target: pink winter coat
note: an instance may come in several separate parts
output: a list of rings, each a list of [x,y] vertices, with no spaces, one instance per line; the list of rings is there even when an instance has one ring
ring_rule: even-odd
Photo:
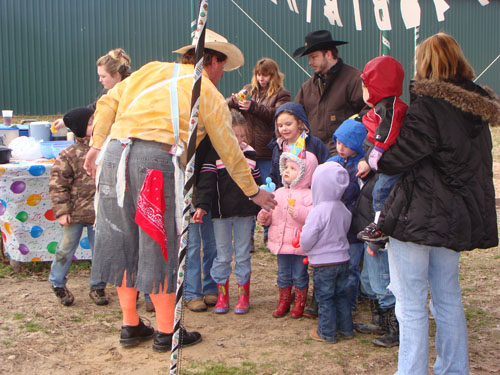
[[[314,154],[308,152],[305,159],[306,163],[305,170],[301,180],[293,187],[282,187],[275,191],[275,198],[277,205],[271,212],[270,216],[264,223],[264,225],[270,225],[268,236],[268,248],[274,255],[283,254],[289,254],[305,256],[304,252],[299,248],[292,247],[292,241],[298,234],[302,228],[309,213],[313,209],[312,192],[310,188],[312,180],[312,175],[318,163]],[[294,218],[288,213],[289,199],[295,199],[294,210]],[[261,210],[258,215],[259,222],[262,222],[266,211]]]

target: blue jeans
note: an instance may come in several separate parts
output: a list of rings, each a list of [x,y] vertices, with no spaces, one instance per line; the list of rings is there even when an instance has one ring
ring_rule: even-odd
[[[402,174],[388,175],[380,173],[378,178],[373,189],[372,194],[373,201],[372,203],[374,212],[381,211],[383,206],[393,187]]]
[[[317,335],[330,342],[335,342],[337,339],[337,329],[341,335],[348,337],[353,337],[353,328],[352,315],[347,288],[347,284],[349,275],[349,262],[345,263],[318,267],[313,267],[314,292],[316,300],[318,304],[318,324]]]
[[[402,242],[391,237],[389,241],[389,254],[391,278],[390,287],[396,297],[396,315],[399,322],[400,340],[397,375],[428,375],[428,354],[429,348],[428,313],[426,305],[429,284],[431,292],[431,298],[430,308],[436,323],[435,347],[437,356],[433,368],[436,375],[450,374],[459,375],[469,374],[467,329],[458,276],[459,252],[441,247],[431,247],[408,242]]]
[[[243,285],[250,279],[251,267],[250,245],[251,235],[251,226],[253,217],[232,217],[223,219],[214,219],[213,223],[217,249],[217,255],[213,263],[211,274],[212,278],[219,284],[225,284],[231,273],[231,264],[234,252],[235,256],[235,263],[234,272],[238,285]],[[234,247],[233,244],[233,237],[234,239]]]
[[[186,252],[186,270],[184,290],[184,298],[187,300],[198,298],[202,298],[207,294],[217,294],[217,286],[210,273],[217,251],[214,232],[214,228],[211,219],[211,212],[209,212],[203,218],[203,223],[190,223],[189,226],[187,251]],[[203,243],[203,261],[201,261],[201,249]]]
[[[388,256],[387,251],[378,251],[376,257],[373,257],[366,252],[366,244],[365,246],[363,269],[361,273],[361,284],[364,292],[368,295],[370,299],[377,299],[381,309],[385,310],[394,307],[396,299],[390,290],[387,288],[390,281]]]
[[[308,287],[309,281],[308,266],[303,263],[304,256],[289,254],[278,254],[277,257],[278,267],[277,284],[280,289],[286,288],[293,285],[297,289],[301,290]]]
[[[55,287],[65,287],[67,280],[67,275],[73,259],[74,254],[79,244],[82,234],[84,228],[86,228],[89,242],[92,254],[94,253],[94,230],[91,224],[86,225],[84,224],[72,223],[66,226],[62,226],[63,235],[55,254],[55,256],[51,266],[51,271],[49,277],[49,282]],[[90,279],[90,285],[91,289],[103,289],[106,287],[106,283],[101,281],[95,281]]]
[[[351,308],[356,309],[357,305],[357,301],[358,293],[360,282],[360,268],[359,266],[362,255],[363,255],[364,247],[363,243],[354,243],[350,244],[349,253],[350,257],[349,264],[349,273],[346,287],[348,292],[349,299]]]

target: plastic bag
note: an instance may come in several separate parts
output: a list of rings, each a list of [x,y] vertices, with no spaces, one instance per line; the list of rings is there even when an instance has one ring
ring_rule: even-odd
[[[40,142],[31,137],[21,136],[12,140],[9,145],[9,148],[12,149],[11,157],[15,159],[28,160],[33,160],[37,159],[42,158],[42,154],[40,150]]]

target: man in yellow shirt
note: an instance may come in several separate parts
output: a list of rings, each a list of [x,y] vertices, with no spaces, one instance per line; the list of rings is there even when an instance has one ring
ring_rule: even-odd
[[[97,156],[105,146],[98,186],[95,251],[91,275],[116,286],[123,315],[123,325],[120,337],[121,346],[133,346],[154,336],[153,350],[158,351],[170,351],[172,337],[177,271],[178,231],[175,218],[176,206],[175,194],[176,158],[183,159],[187,145],[194,66],[192,66],[194,45],[188,45],[176,51],[183,54],[181,64],[154,62],[148,63],[112,89],[97,102],[93,134],[84,167],[89,174],[95,177]],[[206,35],[203,76],[200,98],[197,146],[207,134],[233,179],[247,196],[260,206],[274,208],[275,204],[272,194],[258,188],[232,130],[230,113],[224,98],[216,87],[225,70],[234,70],[245,63],[241,51],[221,36],[208,29]],[[150,294],[156,310],[157,332],[144,324],[137,314],[135,297],[138,291]],[[188,332],[181,328],[182,345],[192,345],[202,340],[199,332]]]

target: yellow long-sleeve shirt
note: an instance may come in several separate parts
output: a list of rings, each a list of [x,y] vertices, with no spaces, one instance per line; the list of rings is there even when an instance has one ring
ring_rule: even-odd
[[[135,138],[173,145],[176,143],[173,129],[170,92],[171,84],[168,80],[173,77],[174,63],[152,62],[145,65],[125,80],[120,82],[97,102],[93,134],[90,145],[96,148],[101,148],[109,134],[112,139]],[[197,135],[197,146],[207,133],[215,149],[221,158],[233,179],[247,196],[257,193],[258,189],[245,158],[232,131],[231,116],[225,99],[204,73],[201,87],[198,130]],[[179,137],[187,150],[188,133],[194,66],[181,64],[179,72],[180,79],[176,81],[177,89],[179,120]]]

